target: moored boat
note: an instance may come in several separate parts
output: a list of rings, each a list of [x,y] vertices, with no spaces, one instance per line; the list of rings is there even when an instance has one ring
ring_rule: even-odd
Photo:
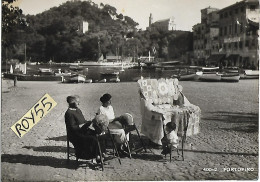
[[[54,75],[54,71],[50,68],[39,68],[39,74],[42,75]]]
[[[109,71],[105,72],[101,72],[100,74],[104,76],[115,76],[119,75],[119,72],[117,71]]]

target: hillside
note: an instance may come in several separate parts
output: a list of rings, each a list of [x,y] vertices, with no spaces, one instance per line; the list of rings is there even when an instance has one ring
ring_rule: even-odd
[[[102,4],[98,5],[90,1],[79,1],[73,2],[69,1],[57,7],[54,7],[42,13],[35,15],[25,15],[27,26],[18,25],[15,30],[4,35],[5,39],[8,39],[9,45],[1,48],[9,53],[3,54],[4,59],[15,58],[23,61],[25,56],[24,51],[26,44],[27,60],[45,62],[51,60],[57,62],[66,62],[96,60],[101,54],[105,55],[138,56],[147,56],[149,51],[156,49],[153,56],[166,59],[175,58],[179,57],[186,52],[191,50],[192,40],[192,36],[191,32],[177,31],[166,32],[154,31],[144,31],[136,29],[137,23],[130,17],[118,14],[116,8],[109,5]],[[89,22],[88,31],[83,34],[83,21]]]

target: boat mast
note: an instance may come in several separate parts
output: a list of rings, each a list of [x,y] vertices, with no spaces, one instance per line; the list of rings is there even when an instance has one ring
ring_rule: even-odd
[[[25,56],[24,60],[26,63],[26,42],[24,45],[24,56]]]
[[[98,35],[98,60],[99,62],[100,54],[100,39]]]

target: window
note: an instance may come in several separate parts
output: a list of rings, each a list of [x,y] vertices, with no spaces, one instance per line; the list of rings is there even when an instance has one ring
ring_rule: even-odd
[[[245,47],[248,47],[249,45],[249,40],[246,40],[245,45]]]
[[[238,9],[235,9],[235,14],[238,14]]]
[[[242,41],[240,41],[239,44],[239,48],[242,49],[243,47]]]
[[[251,45],[253,47],[255,47],[255,42],[256,41],[252,40]]]
[[[244,7],[241,7],[240,10],[242,12],[244,12]]]
[[[234,31],[235,35],[237,32],[237,26],[239,25],[235,24],[234,27],[235,28]]]
[[[224,30],[224,35],[227,35],[227,27],[225,25]]]
[[[256,7],[255,5],[250,5],[250,10],[253,11],[257,8]]]
[[[219,34],[221,36],[223,35],[223,31],[222,33],[223,29],[224,28],[220,27]]]
[[[231,11],[230,10],[229,15],[232,16],[233,12]]]
[[[243,31],[243,23],[239,23],[241,24],[240,27],[240,33],[244,32]]]
[[[238,42],[235,42],[235,46],[234,44],[236,50],[238,47]]]
[[[229,25],[229,34],[233,33],[232,32],[232,25]]]
[[[227,12],[225,12],[224,15],[225,18],[227,18]]]
[[[223,19],[223,14],[221,12],[220,17],[220,19]]]

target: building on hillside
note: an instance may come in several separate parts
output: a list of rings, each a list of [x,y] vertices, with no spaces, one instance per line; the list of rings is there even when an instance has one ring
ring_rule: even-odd
[[[257,0],[243,0],[220,10],[212,8],[201,9],[201,23],[197,24],[193,26],[193,53],[194,63],[207,65],[222,66],[226,67],[235,66],[243,68],[257,69],[259,62],[259,47],[258,43],[259,29],[259,5]]]
[[[88,32],[89,28],[89,23],[87,21],[83,21],[82,26],[82,30],[83,34],[87,32]]]
[[[206,61],[211,55],[211,47],[216,44],[218,43],[218,37],[219,31],[218,24],[219,16],[217,13],[218,9],[210,7],[206,8],[201,10],[201,23],[199,23],[193,26],[193,55],[195,62],[195,64],[200,65],[207,65]]]
[[[174,17],[169,18],[167,19],[159,20],[153,23],[153,19],[152,14],[150,14],[149,21],[149,27],[146,29],[153,31],[153,30],[166,31],[171,31],[176,30],[176,24],[174,22]]]
[[[215,53],[218,49],[220,53],[226,54],[226,58],[224,62],[222,62],[223,66],[236,66],[244,68],[250,68],[254,69],[258,68],[259,60],[259,48],[258,44],[259,28],[259,4],[258,0],[244,0],[227,7],[222,9],[218,12],[220,17],[219,26],[219,47],[215,47]]]

